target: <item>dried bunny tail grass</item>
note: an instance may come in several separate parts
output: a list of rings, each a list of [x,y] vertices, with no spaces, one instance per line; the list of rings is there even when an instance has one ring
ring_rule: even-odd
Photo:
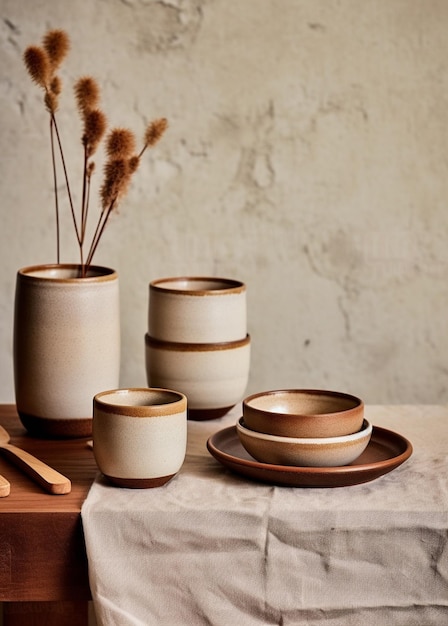
[[[95,169],[95,163],[94,161],[90,161],[87,168],[87,175],[89,179],[92,175]]]
[[[168,122],[166,118],[160,118],[150,123],[147,128],[144,137],[145,147],[152,147],[158,142],[168,126]]]
[[[106,145],[106,152],[110,160],[117,159],[122,159],[129,158],[135,151],[136,141],[134,133],[130,130],[125,128],[114,128],[109,134]]]
[[[131,174],[132,174],[137,170],[140,163],[140,158],[138,155],[134,155],[129,159],[128,163],[129,169]]]
[[[45,91],[44,102],[47,110],[50,114],[54,114],[57,110],[58,106],[58,100],[59,102],[58,95],[57,95],[51,91]]]
[[[26,68],[33,81],[42,88],[46,89],[51,77],[51,67],[50,60],[46,52],[43,48],[36,46],[28,46],[24,53],[23,58]]]
[[[77,80],[74,87],[75,95],[78,107],[78,108],[82,114],[87,110],[95,108],[98,104],[100,96],[100,89],[98,83],[94,78],[87,76],[88,77],[83,77]]]
[[[55,75],[54,75],[51,80],[49,88],[50,92],[56,96],[60,95],[60,94],[62,90],[62,82],[59,76]]]
[[[98,109],[94,109],[86,112],[84,116],[84,132],[82,140],[87,150],[87,155],[90,156],[95,152],[107,128],[107,119],[104,113]]]
[[[114,159],[107,162],[104,169],[104,182],[100,191],[103,211],[109,208],[126,192],[130,178],[130,174],[128,160],[124,159]]]
[[[56,29],[47,32],[43,40],[43,46],[49,58],[53,70],[60,66],[60,65],[68,53],[70,46],[70,41],[67,34],[64,30]]]

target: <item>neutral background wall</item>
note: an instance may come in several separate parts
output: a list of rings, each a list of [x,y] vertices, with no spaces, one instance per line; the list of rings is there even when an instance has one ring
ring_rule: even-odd
[[[131,127],[140,136],[149,119],[166,115],[171,127],[161,143],[145,158],[128,195],[106,233],[96,261],[117,268],[121,279],[122,315],[122,385],[145,385],[144,350],[149,281],[162,276],[195,274],[237,277],[247,282],[253,353],[249,391],[283,387],[323,387],[355,392],[371,403],[448,402],[448,335],[446,328],[448,301],[448,4],[445,0],[251,0],[1,0],[0,5],[0,262],[0,401],[13,401],[12,326],[15,273],[20,266],[56,261],[48,127],[40,92],[26,74],[20,56],[27,45],[39,42],[47,28],[66,28],[72,40],[72,51],[63,68],[64,89],[59,120],[72,180],[79,176],[81,164],[80,128],[70,86],[79,75],[92,74],[102,83],[103,107],[112,125]],[[64,223],[64,261],[78,261],[69,218]]]

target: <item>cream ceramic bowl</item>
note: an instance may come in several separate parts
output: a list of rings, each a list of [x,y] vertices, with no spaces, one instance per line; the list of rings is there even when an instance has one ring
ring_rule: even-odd
[[[359,431],[363,424],[364,412],[364,405],[361,399],[345,393],[321,390],[308,390],[293,389],[268,391],[255,394],[243,399],[243,415],[246,426],[255,431],[285,437],[296,437],[300,438],[309,437],[330,437],[348,435]]]
[[[281,437],[253,431],[245,426],[244,418],[240,418],[236,426],[237,432],[242,445],[252,457],[258,461],[269,464],[305,467],[334,467],[348,465],[361,455],[369,443],[372,432],[372,425],[364,419],[362,427],[357,433],[339,437],[317,438],[303,438]]]
[[[183,394],[167,389],[130,388],[105,391],[95,395],[93,403],[93,451],[99,469],[114,485],[132,488],[144,488],[161,486],[175,476],[182,466],[186,454],[187,432],[187,399]]]
[[[246,288],[242,282],[232,279],[208,277],[179,277],[154,280],[149,286],[148,331],[149,336],[163,341],[193,343],[216,343],[243,340],[247,333]]]
[[[166,387],[179,390],[188,397],[188,416],[193,419],[212,419],[225,414],[229,409],[242,400],[248,382],[250,363],[250,338],[248,334],[243,340],[216,344],[196,344],[163,342],[153,338],[146,334],[145,338],[146,348],[146,368],[148,385]]]

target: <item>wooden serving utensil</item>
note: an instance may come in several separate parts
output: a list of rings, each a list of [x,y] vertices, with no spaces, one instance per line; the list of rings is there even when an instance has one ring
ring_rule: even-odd
[[[4,453],[7,458],[28,474],[31,478],[47,491],[54,495],[62,495],[71,492],[71,481],[66,477],[27,452],[9,443],[10,437],[7,431],[0,425],[0,451]]]
[[[5,497],[9,495],[10,493],[10,484],[7,479],[0,475],[0,497]]]

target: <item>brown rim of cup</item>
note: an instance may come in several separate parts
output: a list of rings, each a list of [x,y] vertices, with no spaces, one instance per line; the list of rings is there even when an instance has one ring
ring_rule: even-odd
[[[46,281],[54,283],[75,283],[79,282],[84,283],[114,280],[119,276],[114,269],[103,266],[92,265],[88,267],[86,276],[58,276],[57,271],[64,272],[78,271],[83,267],[79,264],[42,264],[40,265],[24,267],[18,270],[18,275],[27,281]]]
[[[178,294],[195,296],[214,295],[225,295],[241,293],[246,290],[245,284],[239,280],[226,278],[201,276],[183,276],[179,277],[170,277],[157,279],[150,282],[150,289],[162,293]],[[208,284],[208,287],[196,288],[181,287],[175,288],[174,283],[186,284],[193,283],[203,283]]]
[[[185,395],[180,392],[171,389],[151,387],[142,387],[140,388],[120,388],[102,391],[94,396],[94,405],[101,409],[105,413],[111,413],[134,417],[156,417],[186,411],[187,407],[187,399]],[[125,396],[133,393],[144,394],[158,398],[166,397],[166,401],[160,401],[155,403],[139,404],[126,403]],[[107,396],[118,396],[123,395],[124,402],[119,404],[107,401]],[[179,405],[176,411],[171,410],[175,404]],[[151,415],[146,414],[149,407],[151,410]]]
[[[205,343],[195,343],[171,342],[157,339],[146,333],[145,336],[145,345],[157,349],[161,349],[184,352],[207,352],[223,350],[231,350],[243,347],[250,344],[250,336],[248,333],[244,339],[227,342]]]

